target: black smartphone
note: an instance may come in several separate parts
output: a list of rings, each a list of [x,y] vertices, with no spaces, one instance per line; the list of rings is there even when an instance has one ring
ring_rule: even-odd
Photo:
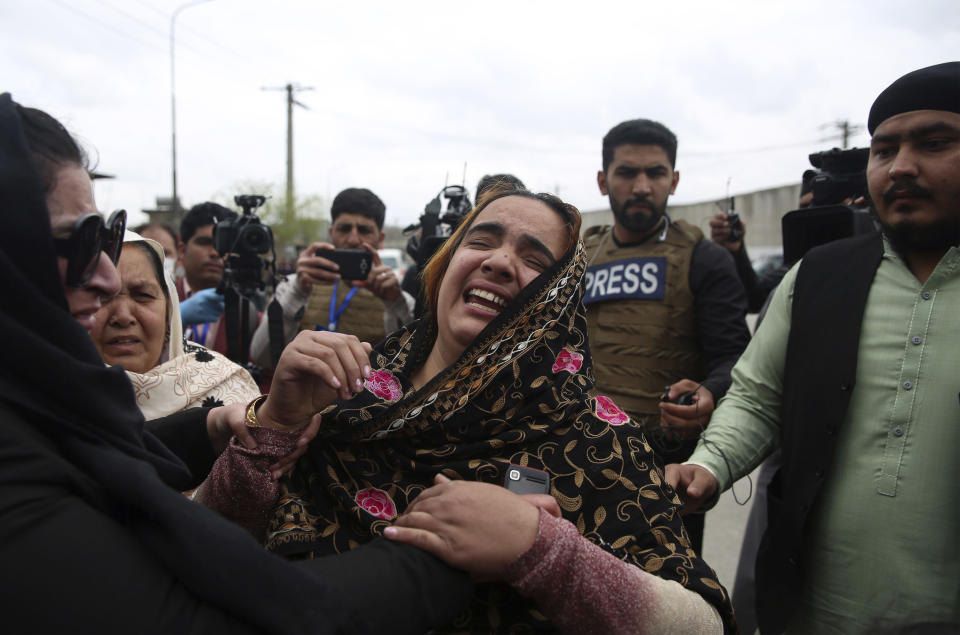
[[[503,482],[503,486],[507,489],[517,494],[550,494],[550,475],[545,471],[533,468],[512,464],[507,469]]]
[[[670,402],[684,406],[695,404],[693,397],[697,394],[694,392],[690,392],[679,395],[676,399],[672,400],[669,397],[670,390],[671,386],[665,386],[665,390],[659,401],[666,402]]]
[[[338,264],[340,268],[338,272],[343,280],[366,280],[372,268],[373,254],[367,250],[344,249],[331,250],[327,249],[316,249],[313,255],[325,258]]]

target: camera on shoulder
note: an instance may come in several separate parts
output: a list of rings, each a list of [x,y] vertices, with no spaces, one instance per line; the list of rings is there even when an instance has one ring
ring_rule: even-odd
[[[810,171],[813,196],[811,206],[791,211],[784,215],[781,221],[784,264],[790,266],[799,260],[811,248],[839,239],[876,231],[878,226],[869,206],[861,207],[852,203],[868,194],[865,171],[869,155],[868,148],[834,149],[809,155],[810,164],[816,169]]]

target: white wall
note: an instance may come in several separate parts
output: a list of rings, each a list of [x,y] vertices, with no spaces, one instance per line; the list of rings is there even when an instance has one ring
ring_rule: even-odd
[[[793,184],[752,192],[735,195],[735,207],[746,227],[746,240],[748,248],[769,247],[778,247],[782,245],[780,220],[783,215],[797,208],[797,202],[799,198],[800,184]],[[674,219],[682,219],[699,227],[709,237],[709,220],[719,209],[716,199],[705,202],[668,206],[668,214]],[[613,213],[608,209],[583,212],[583,229],[596,225],[613,223]],[[726,207],[726,199],[718,199],[722,206]]]

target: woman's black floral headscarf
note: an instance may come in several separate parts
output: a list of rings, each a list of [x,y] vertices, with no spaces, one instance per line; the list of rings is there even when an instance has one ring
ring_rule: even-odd
[[[406,379],[424,362],[436,338],[428,318],[388,337],[370,356],[374,372],[360,395],[326,409],[321,434],[284,485],[267,537],[267,548],[286,554],[324,555],[348,550],[377,536],[441,473],[449,477],[500,484],[511,462],[551,473],[551,491],[563,513],[590,541],[652,573],[678,582],[704,596],[731,622],[728,597],[711,569],[691,549],[679,515],[679,501],[662,479],[662,469],[638,426],[606,396],[591,396],[594,380],[581,295],[585,259],[582,243],[525,288],[455,362],[418,391]],[[509,631],[527,626],[550,627],[533,605],[502,585],[480,585],[472,609],[453,625],[458,628]]]

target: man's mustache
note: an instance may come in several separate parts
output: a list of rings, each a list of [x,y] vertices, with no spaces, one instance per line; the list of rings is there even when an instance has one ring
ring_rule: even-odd
[[[897,198],[901,197],[920,198],[933,199],[932,192],[912,182],[906,183],[895,184],[889,187],[882,195],[883,202],[888,204],[892,202]]]
[[[633,206],[642,206],[647,207],[652,210],[654,209],[654,205],[650,199],[646,197],[637,197],[626,200],[621,209],[625,210]]]

